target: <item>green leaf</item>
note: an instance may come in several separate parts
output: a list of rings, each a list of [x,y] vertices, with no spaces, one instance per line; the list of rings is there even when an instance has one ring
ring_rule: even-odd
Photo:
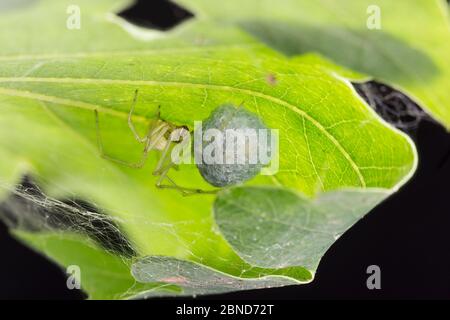
[[[371,77],[389,84],[405,92],[445,126],[450,129],[450,92],[449,88],[450,68],[450,31],[448,15],[448,5],[445,0],[421,0],[401,1],[379,0],[280,0],[275,6],[271,0],[229,1],[219,6],[211,0],[177,0],[198,14],[199,18],[214,22],[218,29],[233,26],[243,30],[289,56],[293,56],[313,52],[321,54],[337,64],[367,75],[360,78],[362,80]],[[369,29],[366,22],[373,12],[368,10],[369,6],[379,6],[381,14],[381,29]]]
[[[188,284],[153,294],[190,294],[209,293],[246,288],[252,283],[278,285],[311,281],[318,260],[331,241],[325,238],[316,249],[298,241],[298,251],[309,250],[310,257],[302,259],[283,243],[278,231],[255,241],[279,243],[285,251],[271,255],[280,257],[279,265],[261,263],[268,254],[248,247],[246,238],[240,247],[233,240],[233,234],[241,232],[236,228],[249,218],[229,211],[220,218],[233,213],[233,225],[215,219],[211,211],[217,196],[209,195],[183,197],[174,190],[162,190],[155,187],[156,178],[152,174],[160,155],[153,151],[143,169],[135,170],[101,158],[97,145],[94,109],[100,114],[100,130],[106,154],[132,163],[142,158],[142,145],[136,142],[126,123],[135,90],[140,89],[133,120],[139,132],[144,134],[155,117],[159,106],[162,120],[192,129],[194,120],[204,120],[218,106],[225,103],[240,104],[260,117],[268,127],[280,130],[280,170],[275,176],[259,176],[249,181],[248,185],[284,188],[311,198],[323,193],[344,188],[356,188],[370,200],[351,217],[348,213],[357,197],[345,192],[328,203],[328,207],[343,208],[333,213],[340,224],[328,227],[331,234],[340,234],[374,205],[373,188],[382,188],[387,195],[398,189],[414,172],[417,160],[415,148],[410,139],[381,120],[360,98],[349,83],[329,70],[331,64],[315,59],[289,59],[256,41],[238,29],[222,30],[214,22],[199,18],[168,33],[130,29],[125,22],[107,13],[116,1],[78,1],[82,12],[82,30],[65,29],[66,9],[70,1],[44,0],[23,10],[1,14],[0,27],[11,31],[0,34],[0,164],[1,197],[5,199],[14,188],[21,174],[30,174],[47,196],[43,201],[27,190],[15,191],[17,195],[42,207],[44,212],[51,213],[63,200],[82,199],[107,214],[130,243],[136,255],[132,258],[119,256],[117,252],[92,247],[92,241],[77,226],[92,221],[92,211],[77,207],[66,212],[69,225],[64,232],[49,224],[32,235],[19,223],[20,237],[63,265],[78,264],[86,276],[82,285],[92,298],[127,298],[159,287],[168,274],[161,276],[164,264],[197,271]],[[169,176],[181,186],[210,189],[194,165],[181,165],[178,171],[170,171]],[[119,274],[123,281],[102,287],[95,281],[110,281],[107,272],[98,277],[99,261],[111,261],[113,274]],[[133,281],[126,272],[135,260],[144,271],[134,274],[138,280],[149,284],[131,292],[125,290]],[[312,206],[303,196],[289,203],[275,214],[288,215],[290,206],[307,209]],[[234,283],[225,288],[201,278],[215,277]],[[279,202],[289,190],[267,195],[267,200]],[[152,41],[143,41],[142,32],[153,33]],[[247,194],[246,201],[259,201],[259,195]],[[149,277],[144,277],[145,270],[160,270]],[[73,230],[78,231],[77,244],[73,243]],[[218,205],[228,193],[224,191],[218,198]],[[101,228],[95,239],[103,239]],[[13,212],[20,218],[20,209]],[[108,262],[100,266],[106,270]],[[203,282],[205,287],[193,285]]]
[[[220,193],[214,205],[215,218],[221,232],[227,240],[243,259],[253,265],[268,268],[282,268],[286,266],[297,265],[304,266],[310,270],[315,270],[321,257],[336,239],[378,203],[390,194],[385,190],[350,190],[330,192],[321,195],[316,199],[309,199],[298,193],[283,188],[254,186],[252,187],[238,187],[226,190]]]
[[[154,256],[149,256],[141,259],[133,264],[132,269],[133,276],[141,283],[150,283],[159,282],[172,283],[184,288],[180,294],[187,295],[210,294],[214,294],[240,290],[246,290],[276,287],[302,283],[291,278],[287,278],[281,274],[279,275],[262,276],[256,279],[251,279],[243,277],[234,277],[214,270],[196,263],[168,257]],[[158,292],[148,291],[142,293],[138,298],[148,298],[161,294]]]
[[[37,234],[18,231],[14,234],[20,239],[31,245],[36,249],[46,254],[51,259],[56,258],[57,262],[66,266],[70,266],[77,265],[80,269],[80,282],[85,290],[89,293],[91,299],[126,299],[134,297],[142,292],[153,292],[154,295],[163,295],[170,291],[171,295],[180,293],[180,288],[175,285],[170,285],[162,283],[158,284],[154,282],[147,285],[140,284],[133,277],[130,272],[131,261],[106,252],[91,241],[84,239],[78,235],[68,234],[43,233]]]

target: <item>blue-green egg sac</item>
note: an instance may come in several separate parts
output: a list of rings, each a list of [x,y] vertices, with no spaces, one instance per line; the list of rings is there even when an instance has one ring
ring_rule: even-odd
[[[257,115],[247,110],[242,106],[238,107],[228,104],[217,107],[207,119],[202,122],[202,127],[203,139],[201,148],[195,148],[196,157],[203,159],[202,156],[205,152],[206,145],[212,142],[205,140],[205,133],[210,129],[214,129],[218,130],[222,133],[223,141],[223,159],[226,158],[227,137],[226,132],[229,129],[256,129],[254,130],[264,129],[269,130]],[[197,162],[197,166],[203,178],[212,185],[218,187],[224,187],[242,183],[254,177],[259,174],[263,166],[258,160],[256,163],[249,163],[249,152],[258,152],[258,150],[250,150],[246,147],[245,152],[245,163],[230,162],[219,164],[214,163],[210,164],[203,162]],[[237,148],[230,152],[237,153]],[[271,141],[269,136],[266,141]],[[257,148],[261,148],[258,144]],[[201,155],[197,154],[201,151]]]

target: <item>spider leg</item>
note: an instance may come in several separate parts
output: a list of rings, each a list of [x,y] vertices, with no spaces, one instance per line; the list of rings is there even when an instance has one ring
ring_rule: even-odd
[[[153,175],[159,175],[164,171],[167,169],[171,169],[169,168],[172,167],[172,163],[173,164],[167,156],[171,146],[171,144],[169,140],[163,150],[159,160],[156,167],[153,172]],[[168,161],[166,160],[169,159],[169,163],[167,166],[163,167],[164,163]]]
[[[219,191],[217,190],[205,190],[193,188],[190,188],[182,187],[175,183],[167,174],[168,170],[169,172],[170,167],[161,173],[161,174],[157,182],[156,183],[156,187],[163,189],[172,189],[176,190],[182,194],[183,196],[187,196],[199,194],[215,194]],[[169,183],[170,184],[162,184],[162,182],[166,179]]]
[[[191,188],[182,187],[175,183],[167,174],[170,169],[176,167],[177,165],[171,161],[172,160],[167,161],[168,157],[167,156],[171,146],[171,143],[168,143],[164,149],[162,153],[161,157],[152,175],[159,176],[155,184],[157,188],[166,189],[172,189],[176,190],[182,194],[183,196],[187,196],[197,194],[215,194],[219,190],[206,190]],[[163,184],[163,180],[167,180],[170,184]],[[164,166],[165,162],[169,162],[169,163]]]
[[[135,127],[133,123],[132,118],[136,104],[137,100],[138,93],[138,89],[135,90],[133,101],[132,104],[130,111],[128,115],[128,125],[134,136],[136,140],[142,143],[146,142],[148,139],[148,135],[141,137],[140,136]]]
[[[143,142],[146,142],[145,146],[141,160],[135,163],[132,163],[109,156],[104,151],[102,139],[100,131],[99,116],[97,110],[94,110],[96,127],[97,143],[98,147],[101,157],[107,160],[126,166],[133,168],[142,168],[145,164],[148,157],[149,152],[153,149],[164,135],[167,130],[163,130],[162,126],[160,126],[154,130],[150,129],[148,134]],[[159,133],[155,139],[152,139],[152,136],[158,133],[154,131],[158,128]]]

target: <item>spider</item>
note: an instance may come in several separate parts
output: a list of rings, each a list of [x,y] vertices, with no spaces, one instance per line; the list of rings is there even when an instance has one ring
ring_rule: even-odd
[[[178,127],[170,123],[161,120],[158,106],[158,112],[157,119],[149,123],[147,134],[141,138],[133,123],[132,118],[136,104],[138,95],[138,91],[136,88],[130,111],[128,115],[128,125],[135,138],[139,143],[144,144],[142,159],[135,163],[130,163],[107,155],[104,151],[102,139],[100,131],[100,127],[98,111],[94,109],[96,127],[97,143],[101,157],[107,160],[126,166],[137,169],[142,168],[145,164],[151,151],[156,150],[160,151],[161,155],[155,169],[153,171],[153,175],[158,177],[155,186],[162,189],[175,189],[184,196],[196,194],[215,194],[219,190],[205,190],[193,188],[188,188],[182,187],[175,183],[167,174],[171,168],[179,168],[171,159],[169,151],[173,145],[179,143],[190,134],[189,130],[184,126]],[[168,184],[163,184],[164,180],[168,180]]]

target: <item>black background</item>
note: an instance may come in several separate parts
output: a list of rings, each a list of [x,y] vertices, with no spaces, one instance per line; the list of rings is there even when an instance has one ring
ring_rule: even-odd
[[[311,284],[281,288],[250,291],[205,297],[209,299],[313,299],[317,298],[420,299],[450,299],[450,136],[443,127],[431,122],[422,122],[420,126],[411,133],[419,152],[419,167],[414,177],[399,191],[367,215],[342,236],[324,256],[317,271],[316,278]],[[59,268],[47,260],[10,237],[5,226],[0,224],[0,299],[81,299],[85,296],[81,291],[67,289],[65,276]],[[381,290],[368,290],[366,286],[366,267],[374,264],[381,267]],[[157,10],[158,0],[152,3],[152,11]],[[168,19],[173,19],[168,11]]]

